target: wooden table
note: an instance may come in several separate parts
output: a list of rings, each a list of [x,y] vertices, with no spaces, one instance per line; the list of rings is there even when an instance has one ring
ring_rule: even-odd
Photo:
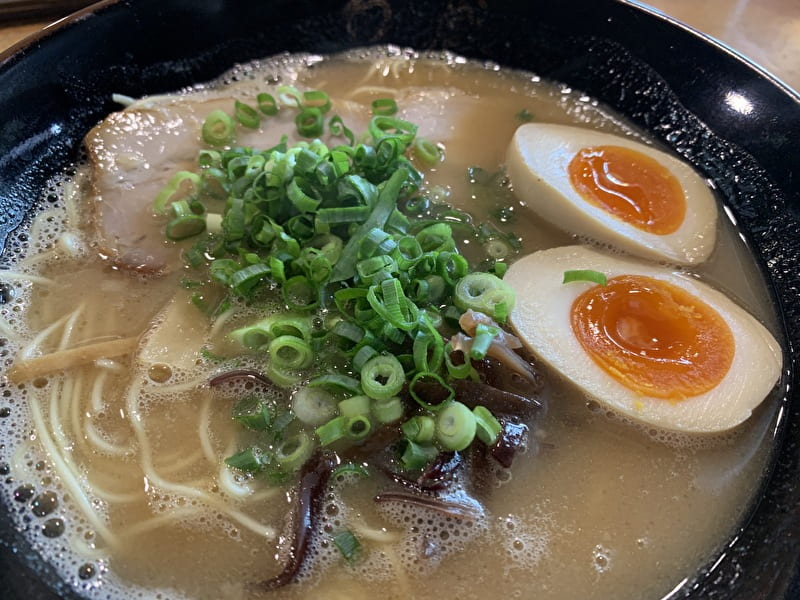
[[[718,39],[762,66],[796,90],[800,90],[800,0],[651,0],[646,3],[679,20]],[[0,27],[0,51],[43,27],[45,22],[22,25]]]

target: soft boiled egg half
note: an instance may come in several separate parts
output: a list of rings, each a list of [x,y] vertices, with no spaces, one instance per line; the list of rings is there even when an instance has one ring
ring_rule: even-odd
[[[704,261],[714,248],[716,237],[717,208],[715,200],[706,182],[689,166],[673,156],[631,139],[601,132],[557,124],[531,123],[520,126],[515,133],[506,158],[507,169],[516,195],[543,218],[562,229],[609,244],[638,256],[680,264],[695,264]]]
[[[509,318],[518,336],[533,353],[606,407],[639,421],[667,430],[695,433],[726,431],[745,421],[771,390],[779,378],[783,355],[776,340],[756,319],[724,295],[696,279],[663,268],[624,258],[608,256],[588,247],[572,246],[535,252],[512,264],[504,278],[516,292],[516,305]],[[606,285],[585,281],[563,283],[565,271],[591,270],[606,275]]]

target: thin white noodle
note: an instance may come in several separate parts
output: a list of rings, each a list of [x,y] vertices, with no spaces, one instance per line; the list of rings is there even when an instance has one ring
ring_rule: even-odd
[[[91,396],[91,407],[94,414],[98,413],[102,411],[104,406],[103,399],[103,389],[108,375],[107,371],[103,370],[96,376],[92,385]]]
[[[166,464],[157,466],[153,465],[155,469],[159,471],[163,475],[171,475],[178,472],[184,471],[199,460],[203,459],[203,451],[198,450],[188,455],[181,453],[177,454],[175,460],[167,461],[163,461]]]
[[[202,509],[192,508],[182,508],[171,512],[158,515],[149,519],[142,521],[123,530],[119,533],[120,537],[125,538],[136,536],[158,528],[163,524],[193,516],[202,512]]]
[[[363,94],[383,95],[392,96],[392,97],[396,94],[396,90],[388,87],[382,86],[361,85],[346,95],[346,98],[351,100]]]
[[[108,554],[107,550],[100,548],[93,548],[83,539],[72,535],[69,543],[76,553],[88,560],[100,560],[106,558]]]
[[[227,310],[217,317],[209,332],[208,338],[213,339],[219,331],[235,313],[235,308],[232,307]]]
[[[64,426],[65,420],[61,418],[61,405],[69,405],[73,402],[78,402],[77,398],[73,397],[74,383],[70,377],[63,380],[56,380],[51,385],[49,412],[50,427],[60,448],[71,451],[73,444],[68,441]],[[76,310],[71,313],[64,325],[60,342],[56,350],[61,352],[69,346],[78,318],[85,307],[85,303],[81,303]],[[73,437],[79,436],[79,430],[73,431]]]
[[[148,390],[150,392],[167,395],[188,391],[197,388],[199,388],[207,384],[207,378],[199,378],[197,379],[175,384],[155,387],[156,386],[150,386]]]
[[[64,453],[61,449],[68,446],[60,423],[54,428],[53,433],[58,440],[58,444],[54,442],[47,427],[38,399],[33,394],[29,399],[29,405],[37,434],[46,452],[50,457],[54,467],[59,473],[64,484],[70,492],[74,500],[98,533],[110,546],[116,546],[118,542],[105,523],[97,514],[80,482],[80,477],[68,454]],[[63,387],[63,382],[54,382],[51,392],[51,410],[57,410],[58,389]],[[82,306],[71,314],[58,321],[62,323],[77,315],[82,310]],[[64,335],[61,340],[60,349],[69,343],[69,335]]]
[[[393,531],[389,531],[384,528],[375,528],[370,526],[363,522],[358,522],[350,524],[352,528],[361,538],[382,544],[391,544],[400,540],[402,536],[401,532]]]
[[[398,598],[409,598],[413,597],[409,580],[407,574],[398,557],[394,546],[388,545],[382,549],[384,553],[392,565],[393,570],[395,574],[395,582],[399,590]]]
[[[56,284],[53,280],[44,277],[23,273],[7,270],[0,270],[0,281],[25,281],[42,285],[48,286]]]
[[[70,402],[70,398],[68,392],[72,392],[72,386],[65,385],[65,382],[58,380],[50,384],[49,418],[51,431],[53,432],[57,445],[65,451],[71,450],[73,445],[67,439],[62,422],[58,418],[59,410],[58,401]]]
[[[101,499],[109,503],[122,504],[137,502],[143,499],[143,493],[139,490],[128,492],[119,492],[107,490],[95,482],[90,482],[89,486],[94,494]]]
[[[72,496],[73,500],[89,520],[96,531],[109,546],[118,547],[118,541],[109,529],[104,521],[98,516],[80,483],[79,478],[67,462],[66,457],[61,453],[49,434],[38,400],[32,395],[29,400],[29,404],[36,432],[46,452],[50,457],[54,468],[58,471],[65,486]]]
[[[60,327],[69,319],[70,315],[64,315],[39,333],[24,347],[20,353],[20,358],[30,358],[39,345],[51,335],[56,330]]]
[[[69,404],[69,418],[74,438],[77,444],[83,452],[87,452],[88,449],[85,438],[82,434],[81,415],[81,399],[83,392],[84,380],[85,378],[81,370],[74,378],[72,394],[73,401]]]
[[[72,404],[71,402],[59,402],[58,405],[57,415],[58,421],[66,426],[69,431],[70,423],[69,418],[69,414]],[[76,398],[75,393],[75,384],[80,375],[71,375],[67,374],[64,379],[64,388],[69,390],[69,397]],[[75,435],[75,430],[70,431],[73,436]]]
[[[218,480],[219,487],[224,493],[233,498],[238,500],[242,500],[247,498],[253,494],[253,489],[249,486],[235,481],[235,475],[227,464],[223,461],[220,465]]]
[[[86,305],[85,302],[79,305],[77,309],[70,314],[62,332],[62,336],[60,344],[58,348],[59,352],[68,348],[70,338],[71,338],[78,318],[83,311]]]
[[[274,540],[276,533],[274,528],[256,521],[250,517],[238,511],[230,509],[225,503],[200,489],[183,484],[179,484],[166,480],[157,473],[153,467],[152,455],[150,446],[147,442],[147,437],[143,427],[138,405],[138,394],[143,384],[137,380],[130,385],[127,396],[127,406],[129,418],[139,443],[141,460],[145,476],[155,485],[163,490],[199,500],[225,513],[233,520],[260,535]]]
[[[133,448],[129,446],[123,446],[111,443],[105,440],[101,434],[96,429],[90,419],[87,418],[84,430],[87,441],[99,452],[114,456],[124,456],[132,454]]]
[[[198,434],[200,438],[201,447],[206,458],[213,466],[219,462],[219,458],[215,452],[209,434],[210,408],[212,397],[210,392],[206,390],[201,408],[198,430]]]

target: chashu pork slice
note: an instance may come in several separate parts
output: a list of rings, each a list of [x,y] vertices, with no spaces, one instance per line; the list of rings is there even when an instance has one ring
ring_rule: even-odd
[[[138,101],[125,110],[111,114],[88,134],[85,141],[91,165],[95,196],[93,221],[100,251],[122,268],[151,273],[168,272],[179,265],[179,245],[165,239],[164,222],[153,215],[152,203],[158,193],[179,170],[196,170],[198,150],[207,146],[201,140],[201,126],[210,112],[221,109],[230,115],[234,114],[235,98],[188,95],[157,97]],[[480,99],[461,90],[432,86],[406,88],[395,95],[401,109],[398,115],[419,125],[419,135],[446,146],[448,158],[456,164],[496,164],[506,146],[495,148],[485,143],[485,129],[493,126],[483,118]],[[287,134],[290,145],[303,139],[297,134],[295,122],[296,111],[284,109],[278,115],[262,119],[260,129],[254,130],[237,126],[236,145],[267,149],[279,143],[282,136]],[[357,136],[366,131],[372,114],[368,105],[348,100],[332,100],[333,106],[327,117],[338,114]],[[453,175],[439,168],[440,174],[432,173],[431,183]],[[342,142],[342,138],[322,137],[331,146]]]
[[[169,96],[139,101],[122,111],[113,113],[89,132],[85,139],[91,169],[94,192],[93,223],[100,252],[108,256],[118,267],[148,273],[163,273],[173,270],[179,263],[179,245],[165,239],[164,222],[153,215],[152,201],[175,173],[182,170],[197,171],[197,152],[206,146],[201,139],[201,127],[208,114],[220,108],[230,115],[234,114],[234,98],[216,98],[195,96]],[[277,115],[263,119],[258,130],[237,126],[236,145],[267,149],[279,143],[283,134],[288,136],[290,145],[301,140],[297,133],[295,122],[296,110],[283,110]],[[339,114],[347,125],[355,131],[365,131],[369,117],[369,108],[350,101],[335,101],[330,115]],[[341,143],[341,137],[331,141],[323,137],[326,142]]]

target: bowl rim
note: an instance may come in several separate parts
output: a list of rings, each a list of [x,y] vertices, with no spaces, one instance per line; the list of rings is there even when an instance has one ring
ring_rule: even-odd
[[[800,111],[800,94],[764,68],[726,44],[652,7],[635,0],[611,0],[613,3],[629,7],[658,20],[668,23],[673,27],[698,39],[751,70],[753,74],[767,82],[794,102]],[[34,51],[38,45],[85,20],[101,13],[118,5],[127,5],[136,4],[131,0],[102,0],[53,23],[13,45],[0,54],[0,72],[24,58],[29,51]],[[797,379],[797,370],[795,363],[798,358],[795,352],[790,352],[787,359],[791,364],[791,371]],[[800,574],[800,570],[795,569],[795,580]],[[791,350],[791,338],[785,345]],[[784,433],[789,428],[784,427]],[[795,389],[794,396],[798,395]]]

